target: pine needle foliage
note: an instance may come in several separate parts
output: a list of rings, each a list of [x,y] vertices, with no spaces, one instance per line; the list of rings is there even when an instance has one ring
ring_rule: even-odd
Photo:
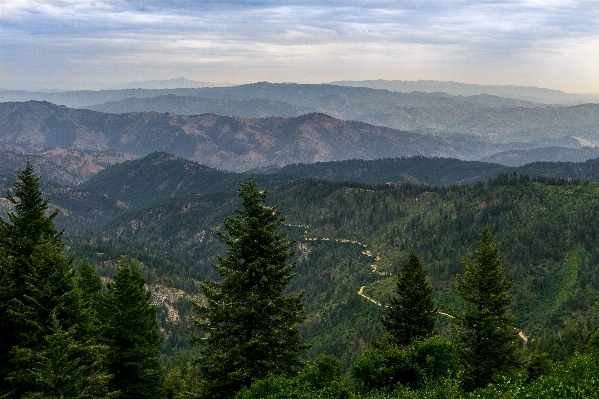
[[[432,288],[426,280],[426,274],[418,257],[415,252],[411,251],[408,259],[397,277],[396,295],[390,298],[388,313],[381,317],[381,322],[386,330],[383,340],[400,347],[404,347],[419,339],[426,339],[434,333],[437,310],[435,303],[432,297]]]
[[[126,399],[155,399],[164,397],[162,386],[163,372],[158,357],[163,337],[159,334],[155,308],[151,302],[151,293],[145,286],[145,280],[136,261],[129,262],[123,257],[114,276],[114,281],[108,284],[103,318],[107,320],[106,335],[105,339],[109,349],[106,360],[108,372],[114,376],[109,385],[112,391],[120,391],[119,398]]]
[[[99,397],[106,393],[103,386],[107,379],[101,371],[101,355],[96,349],[94,339],[90,336],[81,295],[76,283],[72,269],[73,257],[63,254],[62,232],[56,229],[53,221],[58,211],[49,212],[49,202],[43,196],[39,186],[39,178],[29,161],[25,168],[17,174],[18,179],[12,191],[8,191],[6,197],[14,206],[14,212],[8,213],[8,220],[0,220],[0,396],[7,398],[20,398],[26,395],[52,395],[46,380],[46,372],[40,372],[48,365],[53,352],[53,336],[60,335],[56,323],[65,331],[69,331],[68,339],[80,353],[77,361],[71,356],[72,365],[81,373],[71,375],[71,382],[80,387],[79,391],[88,397]],[[55,389],[60,390],[65,387],[59,384]],[[103,375],[95,380],[92,375]]]
[[[494,375],[511,375],[521,366],[518,348],[519,340],[518,331],[514,326],[514,317],[510,312],[512,299],[508,291],[512,284],[506,272],[501,265],[502,259],[499,255],[499,250],[487,226],[483,230],[477,243],[476,259],[474,264],[467,257],[462,260],[465,270],[464,277],[456,275],[457,287],[464,302],[464,311],[454,313],[453,335],[457,343],[459,359],[463,370],[463,385],[466,391],[486,386],[492,381]]]
[[[40,178],[35,172],[31,163],[27,162],[25,169],[17,173],[17,180],[12,191],[7,191],[6,199],[14,205],[15,212],[8,212],[8,222],[0,218],[0,244],[6,256],[18,257],[22,259],[32,254],[36,246],[44,242],[54,243],[62,248],[62,238],[63,232],[56,229],[54,225],[54,219],[58,214],[58,210],[49,213],[49,201],[43,198],[39,185]]]
[[[36,382],[36,388],[23,396],[24,399],[52,399],[57,398],[66,399],[113,398],[117,396],[116,392],[109,393],[106,388],[110,376],[101,369],[101,362],[108,347],[95,344],[80,344],[76,339],[75,325],[66,330],[61,327],[55,313],[53,313],[50,334],[45,336],[45,344],[42,350],[32,350],[19,348],[16,352],[16,360],[29,360],[34,366],[25,370]],[[96,360],[90,363],[85,360],[90,358]]]
[[[294,274],[295,263],[288,262],[293,255],[292,244],[285,233],[275,232],[285,222],[276,207],[264,206],[268,192],[259,190],[253,176],[240,185],[241,209],[234,209],[236,215],[225,218],[224,227],[227,233],[217,232],[220,239],[228,247],[225,257],[218,257],[218,263],[214,266],[222,278],[221,282],[205,281],[198,284],[203,299],[194,305],[199,318],[193,322],[206,335],[193,337],[192,341],[201,346],[201,354],[198,360],[203,398],[224,398],[234,396],[236,392],[271,374],[284,376],[296,373],[302,362],[297,358],[306,346],[300,343],[298,324],[306,318],[303,308],[303,293],[293,294],[282,294]]]

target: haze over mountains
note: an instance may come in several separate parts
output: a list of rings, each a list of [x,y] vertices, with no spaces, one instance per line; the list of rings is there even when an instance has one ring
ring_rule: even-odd
[[[321,84],[273,84],[265,82],[229,87],[201,87],[206,83],[189,81],[181,78],[168,81],[137,82],[141,88],[116,90],[33,93],[18,91],[0,91],[0,99],[7,101],[41,100],[67,106],[60,107],[47,103],[5,103],[1,105],[0,142],[5,150],[35,153],[60,149],[79,159],[81,155],[72,151],[96,152],[79,166],[84,175],[98,166],[82,165],[101,152],[112,151],[111,157],[127,159],[143,156],[155,151],[164,151],[217,168],[239,171],[266,166],[354,159],[367,159],[419,156],[451,157],[466,160],[481,160],[515,166],[537,161],[584,161],[599,156],[599,104],[562,105],[574,102],[572,95],[553,90],[511,86],[482,86],[430,81],[407,82],[393,81],[336,82],[341,85]],[[410,89],[436,90],[442,89],[457,95],[438,92],[402,92]],[[388,88],[396,91],[378,88],[342,86],[348,84]],[[532,99],[546,103],[527,101],[513,97]],[[195,87],[176,88],[181,84]],[[546,105],[559,101],[561,105]]]
[[[417,91],[429,93],[441,92],[453,95],[469,96],[485,94],[534,102],[548,104],[579,104],[584,103],[599,102],[599,93],[580,94],[568,93],[558,90],[534,87],[507,85],[487,85],[469,84],[454,82],[423,80],[412,81],[392,80],[378,80],[371,80],[355,81],[347,80],[330,82],[330,84],[345,86],[360,87],[366,87],[407,93]]]
[[[0,144],[8,150],[22,152],[38,152],[57,147],[72,151],[110,151],[140,156],[156,151],[164,151],[217,168],[238,171],[267,166],[360,158],[367,159],[416,155],[474,159],[509,149],[527,147],[523,145],[506,145],[472,141],[460,138],[444,138],[405,132],[358,122],[344,121],[322,114],[314,113],[292,118],[265,118],[257,119],[235,118],[208,114],[197,116],[183,116],[165,113],[151,113],[109,114],[86,110],[72,109],[43,102],[30,101],[23,103],[0,103]]]
[[[453,136],[473,136],[478,140],[505,143],[543,141],[542,146],[557,146],[580,147],[582,143],[596,144],[599,139],[597,128],[599,121],[599,104],[583,104],[575,106],[555,106],[486,94],[480,94],[468,96],[418,92],[404,93],[361,87],[347,87],[334,85],[274,84],[264,82],[253,84],[228,87],[168,89],[135,89],[49,93],[33,93],[9,91],[0,92],[0,99],[7,101],[41,100],[76,108],[83,108],[112,113],[143,112],[147,111],[166,112],[182,115],[199,115],[204,113],[251,118],[271,116],[291,117],[313,112],[323,113],[338,119],[362,121],[374,125],[423,134],[430,134],[444,137]],[[578,144],[565,139],[572,136],[583,138]]]

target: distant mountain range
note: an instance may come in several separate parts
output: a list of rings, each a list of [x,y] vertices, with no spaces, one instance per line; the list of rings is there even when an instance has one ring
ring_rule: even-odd
[[[88,107],[87,109],[108,113],[153,112],[167,112],[182,115],[197,115],[209,113],[226,116],[249,118],[259,118],[271,116],[280,117],[293,117],[317,111],[315,107],[305,107],[295,106],[285,102],[266,99],[218,99],[189,96],[180,96],[170,94],[153,97],[141,98],[134,97],[119,101],[109,102]]]
[[[263,82],[254,84],[229,87],[169,89],[131,89],[94,92],[90,91],[51,93],[0,92],[0,99],[7,101],[42,100],[77,108],[83,108],[118,114],[134,112],[168,112],[180,115],[200,115],[205,113],[250,118],[260,118],[269,116],[292,117],[308,113],[323,113],[338,119],[359,121],[371,124],[420,134],[444,137],[457,136],[482,141],[502,143],[543,141],[542,146],[563,146],[564,137],[574,136],[583,139],[573,147],[599,142],[599,104],[583,104],[575,106],[554,106],[484,94],[465,96],[454,96],[443,93],[427,93],[421,92],[403,93],[371,88],[328,85],[274,84]],[[527,149],[539,146],[534,144]]]
[[[599,157],[599,147],[586,147],[577,149],[560,147],[545,147],[526,150],[512,150],[504,152],[500,152],[481,159],[482,161],[500,164],[508,166],[520,166],[534,162],[552,161],[553,162],[582,162]]]
[[[119,153],[112,151],[87,151],[69,150],[61,148],[54,148],[35,152],[11,151],[0,149],[0,173],[13,175],[18,170],[22,170],[25,166],[28,159],[47,182],[52,182],[63,185],[75,185],[80,184],[107,167],[137,158],[130,154]]]
[[[16,152],[35,153],[57,148],[73,151],[81,151],[122,153],[137,157],[156,151],[163,151],[216,168],[234,171],[241,171],[271,165],[284,165],[292,163],[308,163],[349,159],[372,159],[389,157],[430,156],[473,160],[503,151],[530,148],[520,144],[503,145],[467,140],[459,137],[447,138],[417,134],[356,122],[339,120],[323,114],[314,113],[292,118],[277,118],[273,117],[256,119],[236,118],[208,114],[196,116],[183,116],[166,113],[151,113],[109,114],[86,110],[73,109],[44,102],[31,101],[23,103],[0,103],[0,145],[7,150]]]
[[[547,105],[486,95],[466,97],[462,96],[453,96],[443,93],[400,93],[361,87],[348,87],[326,84],[304,84],[286,83],[276,84],[265,82],[255,83],[229,87],[219,87],[155,89],[133,88],[116,90],[49,92],[34,92],[7,90],[0,90],[0,101],[25,101],[32,100],[45,101],[76,108],[87,108],[110,102],[120,101],[131,98],[146,98],[169,95],[196,97],[217,100],[245,100],[266,99],[303,107],[312,107],[333,110],[337,108],[346,112],[364,107],[371,111],[379,109],[383,106],[428,106],[450,104],[454,103],[482,108],[523,107],[543,107]]]
[[[116,84],[110,85],[110,89],[113,90],[138,88],[145,89],[163,89],[186,88],[192,88],[215,87],[228,86],[227,84],[223,84],[211,82],[190,80],[183,77],[169,79],[165,80],[133,81],[134,82],[123,82]]]
[[[232,84],[201,81],[187,79],[183,77],[161,80],[133,81],[124,81],[111,84],[95,81],[80,82],[66,81],[53,81],[21,82],[18,84],[12,81],[0,79],[0,87],[7,91],[12,90],[18,91],[39,92],[56,92],[81,91],[116,90],[137,88],[140,89],[161,89],[186,88],[219,87],[230,86]]]
[[[347,81],[333,81],[330,84],[345,86],[374,88],[406,93],[418,91],[428,93],[442,92],[452,95],[469,96],[485,94],[534,102],[548,104],[570,104],[595,103],[599,102],[599,93],[578,94],[543,88],[508,85],[486,85],[468,84],[449,81],[441,81],[423,80],[413,81],[391,80],[377,80]]]

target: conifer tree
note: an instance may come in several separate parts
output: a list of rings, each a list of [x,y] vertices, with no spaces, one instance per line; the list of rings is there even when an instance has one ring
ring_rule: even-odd
[[[50,399],[59,398],[63,399],[108,398],[115,397],[116,393],[109,393],[107,389],[107,383],[110,377],[100,366],[106,350],[106,346],[83,344],[79,343],[76,338],[76,325],[67,330],[62,329],[55,313],[52,313],[52,325],[49,330],[49,334],[45,336],[45,345],[39,350],[34,350],[19,348],[15,351],[15,361],[32,364],[32,368],[23,369],[36,381],[35,389],[26,393],[22,398],[27,399]],[[86,359],[95,358],[95,362],[90,364]]]
[[[456,278],[458,290],[464,302],[464,311],[454,313],[453,333],[457,343],[459,359],[463,370],[463,384],[465,389],[470,390],[488,385],[491,381],[494,374],[511,375],[520,365],[520,358],[518,350],[519,339],[518,332],[513,326],[514,318],[510,312],[512,299],[508,291],[512,284],[506,272],[501,265],[502,261],[498,248],[487,225],[483,230],[477,243],[476,258],[474,265],[467,257],[462,260],[465,270],[464,279],[459,274]]]
[[[236,216],[227,217],[224,221],[224,228],[228,234],[217,232],[221,241],[227,245],[226,257],[218,257],[218,263],[214,266],[222,278],[222,282],[204,281],[198,285],[203,297],[202,301],[193,305],[200,317],[193,321],[207,336],[194,338],[193,342],[201,345],[201,354],[198,361],[203,398],[229,398],[244,387],[248,387],[255,381],[266,377],[270,374],[285,376],[296,372],[301,363],[298,357],[302,349],[306,347],[300,343],[298,324],[306,318],[303,309],[303,294],[282,294],[292,277],[295,264],[287,262],[294,253],[290,250],[293,243],[288,240],[286,234],[275,232],[284,222],[276,206],[268,207],[264,205],[268,193],[259,189],[253,176],[248,181],[240,185],[239,192],[242,202],[241,209],[235,209]]]
[[[75,271],[75,281],[80,293],[84,313],[89,326],[88,333],[100,341],[105,334],[106,322],[99,314],[104,306],[103,284],[101,278],[87,259],[83,259],[79,264]]]
[[[63,254],[62,232],[56,229],[53,221],[58,212],[48,213],[49,204],[39,189],[39,177],[34,172],[32,165],[28,162],[24,170],[20,171],[12,192],[7,192],[7,199],[14,205],[15,213],[8,213],[8,221],[0,220],[0,314],[0,392],[8,398],[19,398],[34,392],[40,392],[42,381],[32,371],[40,368],[39,362],[48,349],[49,342],[47,338],[53,334],[54,320],[63,328],[73,332],[71,337],[82,350],[79,362],[84,371],[80,382],[84,387],[90,380],[84,381],[91,375],[99,372],[100,360],[98,353],[83,347],[95,345],[90,339],[79,293],[74,280],[72,266],[73,258]]]
[[[411,251],[409,256],[397,278],[396,296],[390,298],[388,313],[381,318],[381,322],[386,330],[383,340],[401,347],[408,345],[417,339],[423,339],[431,336],[434,332],[437,308],[432,297],[432,288],[426,280],[426,275],[419,259],[415,252]]]
[[[155,308],[151,303],[151,292],[145,288],[145,280],[136,261],[129,262],[123,258],[120,262],[117,272],[114,276],[114,282],[108,284],[103,316],[107,321],[106,342],[109,346],[106,362],[108,372],[114,376],[109,384],[111,390],[120,392],[119,399],[153,399],[163,397],[162,382],[162,370],[158,357],[163,337],[159,334]]]
[[[83,300],[92,302],[96,300],[102,290],[102,282],[101,278],[90,263],[84,258],[79,264],[76,270],[76,276],[77,284],[81,292]]]

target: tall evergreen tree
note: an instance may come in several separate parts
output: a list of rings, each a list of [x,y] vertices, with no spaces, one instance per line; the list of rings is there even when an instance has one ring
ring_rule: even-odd
[[[103,398],[108,399],[116,396],[116,393],[108,393],[107,388],[107,383],[110,377],[101,367],[100,363],[103,358],[107,347],[100,345],[91,345],[87,342],[82,344],[76,340],[76,326],[71,326],[70,330],[63,330],[54,312],[49,335],[45,336],[45,345],[39,350],[33,350],[18,348],[15,352],[15,358],[17,362],[29,363],[33,366],[22,371],[31,375],[32,379],[36,381],[35,389],[26,393],[22,398],[29,399],[53,399],[57,398],[66,399]],[[86,360],[90,358],[96,361],[91,364]]]
[[[427,338],[434,333],[437,309],[432,296],[432,288],[426,280],[426,274],[416,253],[412,250],[397,278],[396,296],[390,298],[388,313],[381,318],[381,322],[386,330],[383,340],[398,346],[407,346],[415,340]]]
[[[301,363],[298,357],[305,345],[300,343],[298,324],[305,319],[302,293],[284,295],[283,291],[293,276],[294,263],[287,262],[294,253],[290,250],[293,243],[288,240],[286,234],[275,232],[284,222],[276,206],[268,207],[264,205],[268,192],[259,190],[253,176],[248,181],[240,185],[239,192],[242,202],[242,209],[235,209],[236,216],[227,217],[224,221],[224,227],[228,234],[217,232],[221,241],[228,246],[226,257],[218,257],[218,263],[214,266],[222,278],[222,282],[204,281],[198,285],[204,299],[193,306],[200,317],[193,322],[207,335],[201,338],[196,336],[193,341],[201,345],[201,353],[198,364],[201,380],[201,386],[204,398],[222,398],[231,397],[243,387],[248,387],[255,381],[271,374],[286,375],[296,372]]]
[[[453,333],[457,343],[459,358],[463,371],[463,384],[465,389],[469,390],[488,385],[491,381],[494,374],[510,374],[520,367],[520,357],[518,351],[519,338],[518,332],[513,326],[514,318],[510,312],[512,299],[508,291],[512,284],[506,272],[501,265],[502,261],[498,248],[487,225],[483,230],[477,243],[476,258],[474,265],[467,257],[462,260],[465,270],[464,279],[459,274],[456,278],[458,290],[464,302],[464,311],[454,313]]]
[[[72,264],[73,258],[63,255],[62,232],[56,229],[53,220],[58,212],[48,212],[49,205],[39,189],[39,177],[34,172],[32,165],[28,162],[24,170],[20,171],[12,192],[7,192],[7,199],[14,205],[15,213],[8,213],[8,221],[0,219],[0,312],[0,392],[11,398],[19,398],[33,392],[40,392],[42,381],[31,370],[37,370],[42,354],[46,352],[49,342],[47,338],[53,334],[55,318],[65,330],[73,331],[72,339],[80,346],[94,345],[89,339],[86,322],[78,290],[73,277]],[[84,350],[80,361],[84,371],[90,375],[99,372],[99,359],[93,351]],[[87,382],[81,381],[83,387]]]
[[[75,271],[75,280],[81,296],[83,310],[85,318],[88,322],[88,327],[87,331],[90,337],[96,339],[100,342],[103,341],[103,337],[106,333],[106,320],[100,316],[101,311],[105,306],[104,301],[103,284],[100,275],[94,269],[87,259],[83,259],[79,264]]]
[[[120,392],[119,399],[153,399],[163,397],[162,382],[162,370],[158,357],[163,337],[159,334],[155,308],[151,303],[151,292],[145,288],[145,280],[141,273],[139,266],[136,262],[129,262],[123,258],[114,277],[114,282],[108,284],[102,318],[107,319],[106,342],[109,346],[106,362],[108,372],[114,376],[108,385],[112,390]]]

